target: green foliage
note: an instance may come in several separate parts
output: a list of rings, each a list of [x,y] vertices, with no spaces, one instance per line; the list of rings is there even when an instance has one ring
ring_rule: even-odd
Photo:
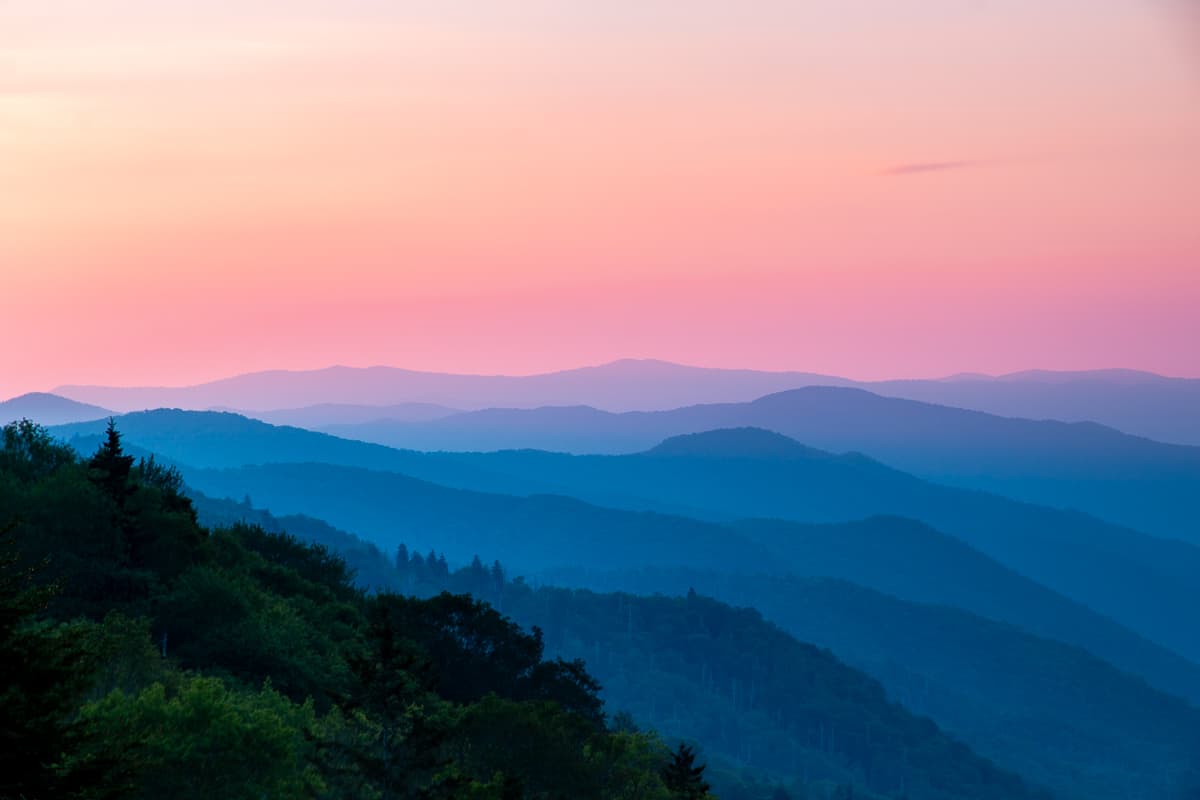
[[[86,690],[90,664],[79,626],[65,626],[37,620],[36,616],[45,606],[53,590],[32,586],[33,570],[21,567],[11,545],[11,528],[0,533],[0,670],[0,797],[48,798],[72,791],[75,777],[54,767],[61,754],[77,744],[81,733],[69,718]]]
[[[217,678],[187,676],[170,693],[162,683],[154,683],[131,695],[119,689],[83,707],[80,720],[93,735],[93,744],[76,757],[125,758],[136,786],[132,797],[204,800],[215,797],[250,800],[266,797],[317,797],[323,787],[319,773],[312,763],[310,738],[316,722],[312,703],[296,705],[268,685],[257,692],[232,689]]]
[[[424,601],[390,594],[368,597],[354,585],[354,572],[333,551],[243,522],[210,532],[200,527],[177,471],[146,458],[134,465],[112,423],[97,453],[85,463],[28,422],[5,427],[0,438],[0,507],[7,515],[0,557],[0,799],[100,798],[478,798],[482,800],[566,797],[663,799],[660,749],[648,734],[611,733],[604,727],[597,684],[578,661],[545,661],[540,632],[527,633],[482,602],[450,594]],[[449,577],[446,561],[435,554],[428,560],[434,575]]]
[[[456,591],[475,591],[503,608],[517,622],[541,630],[547,651],[565,658],[585,658],[589,672],[603,682],[606,702],[667,735],[702,743],[713,767],[704,776],[726,800],[767,800],[781,782],[811,784],[851,785],[860,797],[907,795],[913,798],[1015,798],[1041,795],[939,731],[930,720],[914,716],[890,701],[879,683],[837,661],[830,653],[791,638],[750,609],[733,608],[692,592],[688,597],[641,597],[545,587],[534,589],[519,579],[497,588],[485,572],[466,567],[440,583],[430,570],[409,564],[422,578],[415,591],[434,592],[443,584]],[[774,781],[749,780],[739,772],[743,766]]]

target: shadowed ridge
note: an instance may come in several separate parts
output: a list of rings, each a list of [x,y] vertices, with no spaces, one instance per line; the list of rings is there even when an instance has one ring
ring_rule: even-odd
[[[744,427],[716,429],[709,431],[672,437],[645,451],[644,455],[653,456],[776,459],[832,459],[837,457],[825,451],[808,447],[787,436],[761,428],[748,426]]]

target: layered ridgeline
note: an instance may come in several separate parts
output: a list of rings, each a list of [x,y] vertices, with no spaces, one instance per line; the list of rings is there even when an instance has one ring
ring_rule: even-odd
[[[186,469],[194,487],[217,496],[241,497],[246,493],[278,512],[314,515],[391,547],[403,540],[423,547],[435,544],[459,560],[502,547],[514,566],[527,570],[590,564],[597,568],[673,565],[761,571],[763,564],[856,581],[913,600],[953,605],[1078,645],[1175,693],[1200,698],[1194,666],[1063,600],[1063,594],[1186,656],[1200,659],[1200,641],[1186,614],[1200,599],[1193,575],[1200,574],[1200,558],[1191,546],[1149,537],[1090,517],[924,482],[859,456],[833,456],[757,430],[725,431],[673,440],[648,453],[617,457],[574,457],[550,453],[432,454],[396,450],[292,428],[278,428],[230,414],[159,411],[121,417],[131,443],[196,467],[260,466],[223,470]],[[853,520],[873,514],[899,514],[926,521],[978,549],[964,548],[926,528],[894,520],[847,527],[706,524],[666,514],[620,514],[615,509],[670,511],[719,523],[741,515],[816,520]],[[68,426],[55,431],[90,449],[99,441],[92,426]],[[1056,591],[1050,592],[980,557],[980,552]],[[578,496],[605,506],[599,509],[573,500],[538,495],[549,493]],[[485,489],[488,493],[456,491],[446,487]],[[794,557],[775,551],[799,546]]]
[[[533,448],[576,453],[621,454],[649,449],[668,437],[722,428],[757,427],[791,436],[811,446],[837,452],[857,451],[923,477],[1062,508],[1075,508],[1152,533],[1196,541],[1200,534],[1192,515],[1192,500],[1200,490],[1200,448],[1159,443],[1095,424],[1008,418],[950,407],[881,396],[853,388],[811,387],[766,396],[751,402],[692,406],[668,411],[612,413],[586,407],[553,407],[534,409],[492,409],[455,415],[423,423],[379,422],[324,427],[335,435],[405,448],[466,451]]]
[[[447,416],[424,422],[380,421],[326,428],[341,437],[427,451],[484,451],[533,448],[557,452],[616,454],[644,451],[671,437],[725,428],[756,427],[790,436],[809,446],[836,452],[861,452],[891,466],[939,482],[988,491],[1059,508],[1075,508],[1156,535],[1196,541],[1200,533],[1193,519],[1192,499],[1200,490],[1200,448],[1158,443],[1094,424],[1017,419],[875,395],[855,389],[815,387],[767,396],[753,402],[694,406],[659,412],[609,413],[586,407],[488,410]],[[150,419],[123,423],[128,429],[162,430],[173,425],[168,412],[155,412]],[[64,427],[63,436],[97,434],[98,423]],[[191,457],[196,466],[205,466],[198,455]]]
[[[365,595],[353,587],[346,563],[326,550],[251,525],[211,531],[200,526],[177,472],[125,455],[115,430],[86,462],[31,425],[5,427],[0,448],[0,508],[4,509],[6,556],[0,563],[0,644],[5,680],[0,795],[28,797],[464,797],[697,798],[704,792],[689,776],[687,751],[672,756],[654,735],[639,733],[624,715],[606,724],[596,686],[583,661],[544,658],[546,642],[603,667],[637,719],[646,705],[676,708],[677,732],[725,747],[741,765],[761,764],[801,796],[826,796],[840,782],[840,795],[925,798],[1017,798],[1041,795],[889,700],[879,684],[814,647],[800,643],[750,613],[702,599],[639,599],[622,595],[501,593],[500,602],[545,607],[547,632],[524,633],[482,602],[448,594],[424,601],[393,594]],[[789,789],[767,781],[738,782],[729,774],[730,796],[788,797]]]
[[[811,373],[699,368],[658,361],[626,359],[605,365],[523,377],[450,375],[382,367],[360,369],[341,367],[309,371],[268,371],[181,388],[68,386],[55,390],[69,397],[124,411],[163,407],[250,409],[251,415],[299,406],[312,407],[280,418],[262,414],[269,421],[316,425],[406,418],[407,413],[379,412],[380,407],[422,403],[462,409],[587,405],[611,411],[669,409],[698,404],[749,401],[767,394],[809,386],[852,386],[883,395],[982,411],[1003,416],[1100,423],[1131,434],[1167,442],[1200,445],[1200,380],[1172,378],[1131,370],[1098,370],[1078,372],[1031,371],[1001,376],[961,375],[939,380],[901,380],[862,382]]]
[[[1051,790],[1057,797],[1087,799],[1171,795],[1192,784],[1194,755],[1200,743],[1200,718],[1192,706],[1148,687],[1143,681],[1083,651],[951,608],[913,603],[837,580],[664,568],[626,571],[562,570],[541,577],[558,585],[685,596],[691,588],[729,603],[753,607],[797,638],[826,648],[883,683],[890,696],[931,718],[998,763]],[[247,520],[271,530],[287,529],[347,553],[363,584],[429,595],[444,588],[484,596],[521,620],[548,626],[547,612],[564,602],[555,589],[542,588],[528,598],[523,583],[511,584],[501,564],[475,561],[468,567],[452,571],[438,552],[424,555],[403,550],[398,558],[320,521],[302,517],[279,518],[250,505],[197,496],[201,519],[232,523]],[[682,724],[681,710],[639,692],[639,684],[620,676],[625,660],[591,665],[604,684],[612,706],[644,708],[644,719],[662,731]],[[582,652],[575,631],[546,639],[553,654]],[[739,716],[726,706],[730,719],[717,721],[718,730],[739,730]],[[718,740],[707,747],[709,755],[732,757]],[[710,701],[697,707],[716,708]]]

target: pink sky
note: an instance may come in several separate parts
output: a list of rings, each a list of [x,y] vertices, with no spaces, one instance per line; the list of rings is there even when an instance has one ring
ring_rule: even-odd
[[[188,383],[256,369],[381,364],[449,371],[525,373],[635,356],[709,365],[812,370],[864,378],[1120,366],[1200,377],[1200,27],[1171,0],[964,0],[761,2],[647,0],[586,4],[530,0],[238,0],[6,0],[0,14],[0,397],[66,383]]]

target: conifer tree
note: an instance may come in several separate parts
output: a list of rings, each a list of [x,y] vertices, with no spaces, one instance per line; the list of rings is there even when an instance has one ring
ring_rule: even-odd
[[[709,797],[710,786],[702,777],[707,766],[695,764],[696,752],[688,745],[681,743],[672,756],[672,760],[665,766],[662,772],[663,781],[673,798],[680,800],[704,800]]]
[[[90,477],[92,481],[104,489],[120,506],[124,506],[125,501],[135,488],[129,480],[135,458],[125,454],[121,442],[121,435],[116,427],[114,418],[110,418],[106,429],[105,440],[89,462]]]

